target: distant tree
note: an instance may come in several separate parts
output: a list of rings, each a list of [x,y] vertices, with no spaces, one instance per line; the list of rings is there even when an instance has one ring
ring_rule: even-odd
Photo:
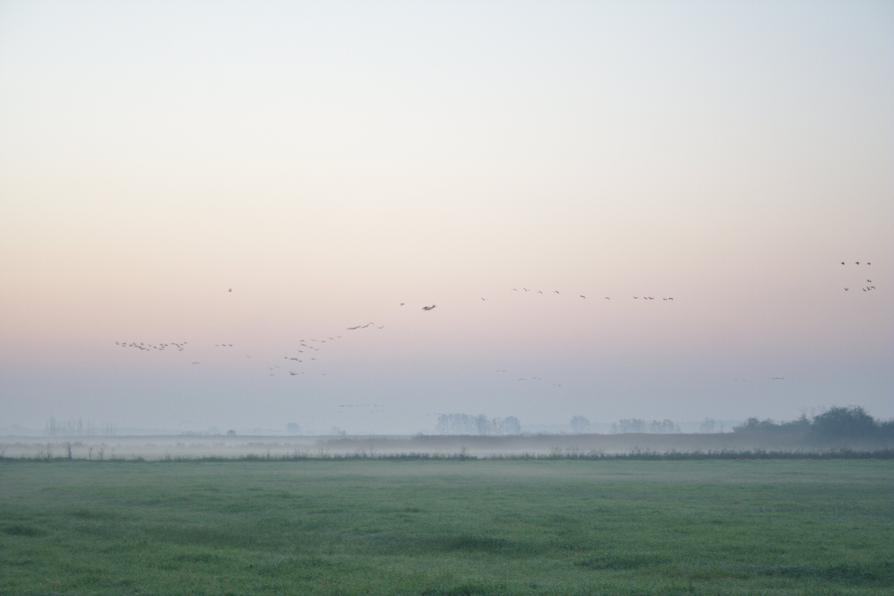
[[[647,425],[645,420],[633,418],[635,419],[620,419],[613,427],[614,432],[625,433],[642,433],[647,431]]]
[[[301,426],[294,422],[290,422],[286,424],[286,430],[287,434],[294,435],[301,434]]]
[[[860,407],[833,407],[824,413],[814,417],[811,430],[817,437],[826,439],[833,438],[849,438],[866,437],[874,435],[877,429],[876,421]]]
[[[649,426],[649,432],[656,433],[670,433],[679,432],[679,429],[673,421],[668,419],[666,419],[659,421],[654,419]]]
[[[811,427],[811,421],[803,414],[798,419],[786,422],[779,423],[778,426],[780,430],[791,431],[809,431]]]
[[[590,421],[584,416],[577,415],[572,417],[569,423],[570,427],[573,433],[580,434],[586,433],[590,431],[591,425]]]
[[[503,434],[516,435],[521,433],[521,425],[519,419],[514,416],[510,416],[505,418],[501,422],[502,432]]]
[[[459,413],[441,414],[437,417],[436,427],[436,433],[446,435],[488,435],[521,434],[521,425],[517,417],[511,416],[504,418],[488,418],[482,414],[477,416]]]
[[[436,433],[442,435],[449,434],[449,416],[446,414],[440,414],[437,419],[436,426]]]
[[[880,432],[881,426],[868,414],[861,407],[834,407],[829,410],[815,417],[811,421],[804,415],[795,420],[777,423],[770,419],[759,420],[753,417],[748,419],[741,425],[734,427],[734,432],[775,432],[811,434],[818,439],[826,440],[839,438],[876,437]]]
[[[755,417],[748,418],[742,425],[734,427],[734,432],[745,432],[772,431],[778,429],[778,425],[770,419],[760,420]]]
[[[475,418],[475,426],[476,434],[481,435],[485,435],[490,434],[489,431],[491,428],[491,424],[487,417],[482,414]]]
[[[236,435],[236,431],[232,429],[231,429],[226,432],[226,436],[229,437],[235,437]]]

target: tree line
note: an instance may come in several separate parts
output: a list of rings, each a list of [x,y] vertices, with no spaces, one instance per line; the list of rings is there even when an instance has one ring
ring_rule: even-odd
[[[845,438],[894,438],[894,420],[881,421],[868,414],[862,407],[834,407],[810,419],[804,415],[795,420],[779,422],[767,419],[750,418],[740,426],[734,427],[734,431],[739,433],[768,432],[776,433],[785,432],[798,432],[822,440]]]
[[[521,433],[521,424],[518,418],[511,416],[503,418],[489,418],[483,415],[472,415],[460,413],[439,414],[436,427],[438,434],[449,435],[513,435]]]

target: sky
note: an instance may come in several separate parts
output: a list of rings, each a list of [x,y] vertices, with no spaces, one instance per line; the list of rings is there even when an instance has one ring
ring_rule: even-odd
[[[224,428],[281,430],[290,421],[310,431],[431,433],[437,414],[451,412],[517,417],[527,426],[565,424],[573,414],[607,422],[628,417],[686,419],[796,418],[835,405],[861,405],[880,419],[894,416],[894,4],[886,1],[300,2],[0,1],[0,427],[42,427],[50,417],[128,428],[184,430]],[[140,350],[115,344],[185,342],[184,350]]]

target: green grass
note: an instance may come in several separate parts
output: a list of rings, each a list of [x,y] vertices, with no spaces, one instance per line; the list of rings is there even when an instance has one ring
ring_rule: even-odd
[[[283,593],[472,594],[698,593],[785,594],[893,593],[894,589],[894,460],[838,460],[550,461],[383,461],[367,460],[274,462],[0,462],[0,594],[59,593],[244,594]]]

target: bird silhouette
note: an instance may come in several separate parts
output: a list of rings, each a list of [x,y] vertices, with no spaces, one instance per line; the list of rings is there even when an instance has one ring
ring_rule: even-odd
[[[434,304],[429,306],[424,306],[423,305],[422,310],[427,311],[433,310],[437,306]]]

